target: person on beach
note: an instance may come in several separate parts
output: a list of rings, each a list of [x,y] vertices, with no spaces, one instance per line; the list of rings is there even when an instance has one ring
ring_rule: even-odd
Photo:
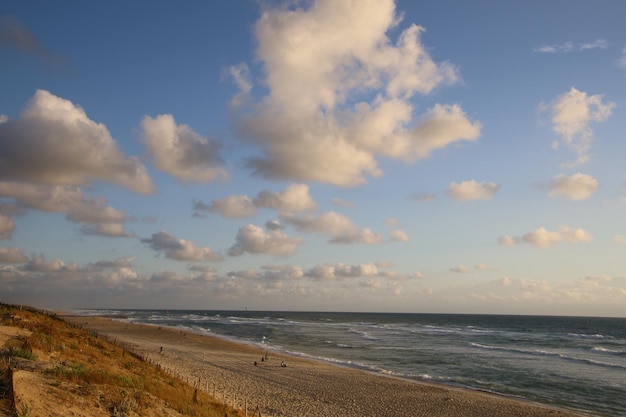
[[[163,351],[163,348],[161,345],[160,350],[159,354],[160,353],[164,352]]]

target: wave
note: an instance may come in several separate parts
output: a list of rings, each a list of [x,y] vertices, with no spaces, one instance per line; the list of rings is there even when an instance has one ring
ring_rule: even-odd
[[[588,358],[584,358],[567,355],[562,353],[536,349],[528,349],[504,347],[479,344],[480,343],[471,343],[470,346],[477,348],[491,350],[498,350],[529,355],[556,357],[568,361],[588,364],[589,365],[598,366],[616,369],[626,369],[625,365],[618,364],[600,361]]]
[[[612,338],[611,336],[607,336],[599,334],[595,334],[591,335],[587,334],[569,333],[566,335],[571,338],[582,339],[599,339]]]
[[[593,347],[591,350],[595,352],[604,353],[602,354],[619,355],[626,355],[626,351],[624,350],[619,350],[611,349],[603,347]]]

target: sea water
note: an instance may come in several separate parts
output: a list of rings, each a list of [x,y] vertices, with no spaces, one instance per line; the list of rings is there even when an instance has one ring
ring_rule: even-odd
[[[82,310],[81,314],[113,315],[128,321],[175,327],[200,333],[207,333],[257,345],[271,352],[278,351],[409,379],[430,381],[494,393],[602,416],[626,417],[626,319],[577,317],[366,313],[210,311],[124,310]]]

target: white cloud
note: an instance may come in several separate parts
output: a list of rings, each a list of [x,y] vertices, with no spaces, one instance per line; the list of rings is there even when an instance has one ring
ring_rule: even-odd
[[[558,231],[551,231],[541,227],[532,232],[527,233],[519,237],[504,236],[499,239],[500,244],[507,246],[513,246],[522,243],[528,243],[536,247],[542,247],[542,248],[554,246],[555,244],[564,242],[573,243],[589,242],[592,241],[592,237],[590,233],[581,228],[573,229],[567,226],[561,226]]]
[[[148,194],[154,192],[154,186],[144,166],[134,157],[126,157],[120,152],[106,127],[89,119],[83,109],[74,105],[71,101],[60,98],[44,90],[37,91],[17,120],[0,123],[0,152],[4,161],[0,168],[0,180],[32,182],[51,185],[87,185],[96,180],[106,181],[120,185],[142,194]]]
[[[149,244],[152,249],[156,251],[163,252],[167,258],[175,260],[188,261],[217,261],[222,260],[222,256],[218,253],[212,251],[209,246],[199,247],[190,241],[178,238],[172,234],[165,231],[161,231],[153,234],[150,238],[141,239],[142,243]]]
[[[8,121],[8,116],[4,114],[0,114],[0,124],[4,123]]]
[[[603,39],[597,39],[594,41],[576,44],[572,41],[568,41],[560,44],[549,44],[534,48],[533,52],[550,53],[567,53],[575,51],[582,51],[594,49],[608,49],[608,42]]]
[[[604,103],[602,95],[589,95],[572,87],[570,91],[556,98],[550,107],[554,132],[559,135],[567,147],[578,155],[576,164],[581,164],[587,162],[589,158],[588,154],[594,138],[593,132],[589,126],[591,122],[604,122],[611,116],[615,103],[612,102]],[[542,104],[539,109],[549,108]]]
[[[194,201],[194,209],[196,213],[204,211],[219,213],[222,216],[228,218],[243,218],[253,216],[256,214],[257,210],[251,199],[245,195],[233,195],[220,199],[212,200],[211,204],[206,204],[200,201]]]
[[[599,181],[589,175],[580,173],[577,173],[569,177],[563,174],[556,175],[549,184],[550,192],[550,196],[557,196],[562,195],[574,200],[582,200],[587,199],[599,189]]]
[[[394,230],[390,232],[390,238],[392,241],[407,242],[410,240],[409,235],[403,230],[397,229],[399,230]]]
[[[272,192],[268,190],[264,190],[257,195],[254,200],[255,207],[261,207],[274,209],[281,213],[293,213],[317,210],[317,206],[310,194],[308,185],[304,184],[295,183],[288,185],[284,191],[277,193]]]
[[[289,185],[281,192],[273,192],[268,190],[264,190],[258,193],[256,197],[252,199],[245,195],[233,195],[220,199],[213,200],[210,204],[206,204],[201,201],[194,201],[194,208],[196,215],[201,215],[201,212],[216,212],[225,217],[230,218],[241,218],[254,216],[257,212],[257,208],[269,208],[285,214],[317,210],[317,206],[310,194],[308,185],[295,183]]]
[[[0,182],[0,197],[11,198],[15,200],[16,206],[25,209],[33,209],[46,212],[57,212],[66,213],[66,219],[70,221],[85,224],[81,229],[85,234],[92,234],[108,236],[126,237],[132,235],[125,232],[121,223],[130,219],[124,212],[106,205],[106,200],[102,198],[95,198],[85,195],[79,187],[38,185],[14,182]]]
[[[51,272],[70,269],[75,269],[75,264],[71,264],[67,265],[60,259],[56,259],[51,261],[47,261],[43,255],[34,255],[26,264],[23,269],[26,271],[41,272]]]
[[[239,256],[245,253],[260,254],[285,255],[290,255],[296,252],[301,241],[300,237],[290,237],[281,230],[271,230],[265,231],[260,227],[250,224],[239,229],[236,238],[236,243],[229,249],[228,254],[231,256]]]
[[[450,269],[451,272],[460,273],[468,273],[472,271],[472,269],[471,268],[464,265],[460,265]]]
[[[500,185],[492,182],[491,183],[483,182],[479,183],[474,180],[464,181],[460,183],[452,182],[446,190],[447,195],[457,200],[475,200],[479,199],[488,200],[492,198],[495,193],[499,190]]]
[[[0,263],[8,264],[11,263],[23,263],[27,261],[27,257],[21,249],[14,247],[0,247]],[[0,222],[1,224],[1,217]]]
[[[239,134],[262,147],[263,155],[250,159],[247,165],[258,174],[270,178],[325,182],[343,186],[354,186],[365,182],[367,176],[376,177],[382,175],[375,157],[382,155],[409,161],[429,156],[432,151],[462,140],[476,140],[480,130],[480,123],[471,123],[458,105],[435,105],[416,125],[413,121],[413,95],[428,94],[439,86],[456,82],[459,78],[456,69],[447,62],[435,63],[419,39],[424,28],[412,24],[400,33],[395,44],[386,34],[397,27],[400,20],[396,14],[394,0],[345,1],[319,0],[302,7],[267,7],[255,25],[254,32],[258,42],[257,58],[264,64],[266,96],[258,100],[247,97],[254,90],[247,69],[240,65],[230,70],[241,91],[233,98],[234,110],[240,111]]]
[[[292,225],[301,232],[314,233],[321,235],[330,237],[330,242],[347,244],[356,243],[374,244],[382,242],[382,237],[368,228],[361,228],[347,217],[334,211],[330,211],[319,216],[283,216],[283,220]]]
[[[142,129],[141,139],[148,150],[157,168],[183,181],[207,182],[220,178],[228,178],[227,173],[220,167],[221,159],[217,144],[209,138],[200,136],[188,126],[183,124],[177,125],[172,115],[164,114],[153,118],[146,116],[141,123]]]

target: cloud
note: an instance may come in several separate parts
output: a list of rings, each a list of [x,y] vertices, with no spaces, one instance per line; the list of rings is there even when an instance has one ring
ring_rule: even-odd
[[[409,235],[403,230],[397,229],[399,230],[394,230],[390,232],[390,238],[392,241],[407,242],[410,240]]]
[[[411,196],[415,201],[422,202],[427,202],[434,201],[437,199],[437,195],[433,193],[416,193]]]
[[[541,248],[551,247],[558,243],[568,242],[569,243],[591,242],[592,236],[585,230],[581,228],[573,229],[567,226],[561,226],[558,231],[550,231],[542,227],[539,228],[532,232],[527,233],[519,237],[504,236],[499,239],[499,243],[506,246],[514,246],[521,243],[528,243],[536,247],[543,247]]]
[[[33,54],[43,61],[44,64],[53,66],[63,64],[65,59],[49,50],[34,33],[25,26],[14,16],[0,16],[0,46],[12,47]]]
[[[60,98],[44,90],[37,91],[17,120],[10,120],[0,125],[0,180],[9,181],[19,181],[51,185],[70,186],[86,186],[97,180],[114,183],[143,194],[151,194],[154,190],[154,186],[144,166],[134,157],[126,157],[118,150],[115,142],[106,127],[89,119],[83,109],[75,105],[71,101]]]
[[[608,42],[603,39],[597,39],[597,40],[590,42],[575,44],[570,41],[559,44],[548,44],[537,47],[533,49],[534,52],[547,53],[567,53],[575,51],[582,51],[594,49],[608,49]]]
[[[15,224],[13,220],[9,217],[2,214],[0,214],[0,240],[11,238],[13,232],[15,228]]]
[[[227,174],[220,166],[222,162],[218,146],[214,141],[207,137],[203,137],[195,132],[188,126],[183,124],[177,125],[172,115],[164,114],[153,118],[146,116],[141,123],[142,131],[141,138],[157,168],[183,181],[207,182],[220,178],[228,178]]]
[[[587,162],[589,158],[588,154],[594,138],[593,132],[589,126],[591,122],[604,122],[610,117],[616,104],[612,102],[604,103],[602,95],[594,95],[590,96],[572,87],[568,93],[558,96],[549,107],[541,103],[540,110],[549,109],[552,114],[553,131],[560,136],[566,146],[577,154],[578,158],[575,164],[581,164]]]
[[[500,185],[492,182],[491,183],[483,182],[479,183],[474,180],[464,181],[460,183],[452,182],[446,190],[446,194],[452,198],[458,200],[463,200],[463,201],[480,199],[487,200],[491,199],[495,193],[499,190]]]
[[[475,271],[482,271],[488,269],[488,265],[480,263],[482,264],[476,264],[473,268],[463,265],[459,265],[450,269],[451,272],[460,273],[469,273]]]
[[[27,257],[21,249],[14,247],[0,247],[0,263],[8,264],[13,263],[24,263],[27,261]]]
[[[317,234],[330,237],[330,243],[339,243],[346,244],[357,243],[374,244],[383,242],[382,237],[368,228],[361,228],[353,222],[348,217],[333,211],[331,211],[318,216],[309,215],[305,216],[283,216],[283,220],[287,223],[293,225],[298,231]]]
[[[257,208],[269,208],[285,214],[317,210],[317,206],[310,194],[308,185],[304,184],[295,183],[289,185],[281,192],[273,192],[269,190],[264,190],[258,193],[256,197],[252,199],[245,195],[233,195],[220,199],[213,200],[209,205],[200,201],[194,201],[194,206],[195,216],[201,216],[203,212],[215,212],[227,218],[241,218],[254,216],[257,212]]]
[[[245,195],[233,195],[220,199],[212,200],[211,204],[206,204],[201,201],[194,201],[193,205],[194,211],[198,214],[202,212],[211,212],[218,213],[222,216],[228,218],[242,218],[254,216],[256,214],[257,210],[251,199]]]
[[[120,257],[113,261],[109,260],[101,260],[89,265],[98,268],[131,268],[132,263],[137,257],[130,256],[128,257]]]
[[[618,234],[613,237],[614,242],[621,245],[626,245],[626,235]]]
[[[81,189],[77,187],[38,185],[14,182],[0,182],[0,197],[11,198],[15,200],[16,207],[23,209],[32,209],[47,212],[57,212],[66,213],[66,219],[73,222],[85,223],[81,230],[84,234],[123,237],[132,236],[123,230],[122,222],[129,220],[128,216],[122,211],[106,205],[106,200],[102,198],[95,198],[84,195]]]
[[[599,182],[588,174],[577,173],[569,177],[563,174],[556,175],[549,184],[550,192],[550,196],[557,196],[562,195],[574,200],[582,200],[587,199],[599,189]]]
[[[123,225],[118,223],[100,223],[98,224],[86,224],[81,227],[81,233],[87,235],[95,235],[109,237],[135,237],[135,234],[133,233],[126,232]]]
[[[295,183],[288,186],[283,192],[278,193],[274,193],[268,190],[265,190],[259,193],[254,200],[255,207],[261,207],[274,209],[281,213],[293,213],[317,210],[317,206],[310,194],[308,185],[304,184]]]
[[[165,231],[161,231],[153,234],[150,238],[141,239],[141,242],[149,245],[154,250],[158,252],[163,252],[167,258],[175,260],[188,261],[218,261],[222,260],[222,256],[218,253],[212,251],[210,247],[198,247],[193,242],[183,239],[179,239],[175,236]]]
[[[239,256],[245,253],[258,254],[286,255],[290,255],[296,252],[301,242],[301,238],[297,237],[289,237],[281,229],[270,229],[266,232],[260,227],[250,224],[239,229],[236,238],[236,243],[229,249],[228,254],[231,256]]]
[[[428,157],[432,151],[462,140],[474,140],[479,136],[480,124],[471,122],[458,105],[436,105],[415,123],[413,116],[414,94],[427,95],[440,86],[457,82],[459,77],[454,66],[447,62],[435,63],[421,42],[422,27],[412,24],[400,32],[395,43],[386,34],[392,30],[396,31],[401,19],[396,15],[394,0],[347,2],[320,0],[307,3],[307,7],[267,7],[253,28],[258,44],[256,56],[264,68],[263,91],[268,93],[257,100],[253,99],[254,85],[250,80],[248,67],[238,65],[230,70],[241,91],[233,98],[233,110],[238,112],[238,132],[244,138],[260,146],[263,154],[248,160],[247,166],[257,174],[267,178],[325,182],[342,186],[354,186],[366,182],[368,177],[380,177],[382,173],[376,160],[379,155],[408,161]]]
[[[51,261],[47,261],[44,255],[34,255],[25,265],[22,269],[26,271],[41,272],[52,272],[64,270],[67,271],[76,269],[76,264],[70,264],[66,265],[62,260],[56,259]]]

